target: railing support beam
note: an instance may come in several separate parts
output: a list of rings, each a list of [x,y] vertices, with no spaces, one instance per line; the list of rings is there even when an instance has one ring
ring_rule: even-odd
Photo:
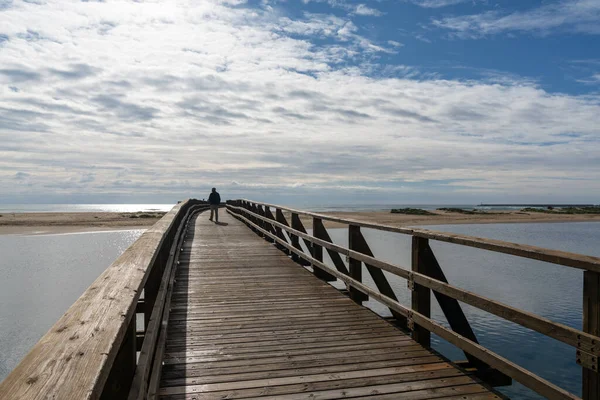
[[[434,295],[442,310],[452,330],[474,342],[479,343],[458,301],[446,295],[433,291]],[[432,278],[448,284],[448,281],[435,256],[428,243],[422,250],[421,255],[426,265],[427,275]],[[465,355],[472,366],[481,369],[487,369],[489,366],[465,352]]]
[[[291,228],[301,232],[306,233],[306,231],[302,223],[298,214],[296,213],[292,213],[291,220]],[[304,251],[303,250],[300,244],[300,238],[297,236],[292,234],[291,239],[293,247],[294,247],[300,251]],[[302,265],[310,265],[307,261],[301,258],[294,254],[293,253],[292,259]],[[310,253],[311,250],[312,243],[305,243]]]
[[[267,222],[261,220],[263,229],[264,229],[272,233],[276,233],[272,225]],[[257,213],[262,216],[266,218],[267,218],[267,215],[265,209],[263,209],[263,206],[259,205],[257,207]],[[270,242],[274,242],[274,240],[267,236],[265,236],[265,240],[266,240]]]
[[[282,239],[287,241],[283,233],[283,231],[280,227],[276,226],[275,225],[274,230],[274,231],[278,238]],[[274,221],[277,221],[275,217],[272,213],[270,209],[271,208],[267,206],[266,208],[265,206],[265,216],[270,219]],[[276,247],[281,250],[287,252],[283,246],[282,246],[278,243],[276,243]]]
[[[383,271],[379,268],[373,266],[367,263],[365,263],[366,268],[377,287],[380,292],[381,293],[395,301],[398,300]],[[359,229],[352,238],[353,242],[351,249],[371,257],[375,257],[362,233]],[[407,321],[406,317],[390,308],[390,312],[396,320],[396,325],[404,329],[407,328]],[[369,298],[365,295],[365,300]]]
[[[434,290],[433,293],[449,324],[452,330],[475,343],[479,343],[461,307],[459,302],[455,299]],[[464,352],[468,362],[458,362],[463,368],[472,369],[478,377],[492,386],[508,386],[512,384],[512,379],[500,372],[492,368],[487,364],[466,352]],[[449,283],[433,252],[429,244],[423,249],[422,255],[427,266],[427,272],[428,276],[442,282]]]
[[[316,277],[327,282],[336,281],[337,279],[336,277],[317,267],[313,266],[313,272]],[[322,238],[323,234],[324,227],[321,219],[313,218],[313,236],[318,238]],[[319,261],[323,262],[323,247],[312,243],[312,256]]]
[[[276,221],[284,225],[289,227],[289,224],[281,209],[277,208],[276,211]],[[285,240],[287,243],[288,241],[288,240],[282,232],[283,237],[282,240]],[[290,251],[286,249],[286,250],[283,251],[289,255]]]
[[[322,221],[322,219],[318,218],[313,218],[313,235],[317,238],[328,242],[333,243],[331,238],[328,233]],[[327,250],[328,254],[333,262],[334,265],[338,271],[344,273],[345,275],[349,275],[349,272],[342,258],[338,252],[328,249]]]
[[[584,271],[583,294],[583,331],[599,337],[600,331],[600,272]],[[597,366],[595,369],[584,367],[582,369],[582,396],[583,400],[591,400],[600,398],[600,379]]]

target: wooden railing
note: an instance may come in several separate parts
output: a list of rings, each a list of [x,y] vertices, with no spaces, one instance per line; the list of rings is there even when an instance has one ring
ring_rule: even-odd
[[[410,329],[415,340],[425,347],[430,347],[430,334],[434,333],[464,351],[469,361],[466,366],[475,370],[476,375],[493,385],[506,385],[508,376],[549,399],[579,399],[567,391],[480,345],[461,308],[460,301],[574,347],[575,361],[583,367],[582,395],[585,400],[600,400],[600,381],[598,373],[598,358],[600,354],[600,258],[493,240],[421,229],[402,228],[333,217],[250,200],[228,201],[227,209],[230,213],[304,265],[311,265],[316,276],[326,281],[341,280],[347,285],[350,297],[359,304],[369,296],[387,306],[400,326]],[[521,310],[449,284],[429,244],[429,240],[451,243],[577,268],[584,271],[583,302],[583,331],[550,320],[529,312]],[[361,227],[404,234],[412,236],[412,268],[405,268],[375,258],[361,232]],[[382,271],[386,271],[407,280],[411,295],[411,307],[401,305]],[[334,244],[323,224],[324,219],[348,226],[348,248]],[[451,328],[443,326],[431,319],[431,294],[432,290]],[[379,290],[375,290],[362,283],[362,266],[363,262]],[[312,218],[312,235],[308,234],[299,216]],[[323,249],[327,250],[335,268],[330,267],[323,262]],[[301,239],[310,253],[302,250]],[[346,256],[349,261],[347,267],[341,256]],[[287,221],[286,214],[290,215],[291,223]]]
[[[58,321],[40,340],[0,385],[0,400],[16,399],[133,399],[153,398],[158,386],[169,311],[170,293],[173,283],[174,271],[173,264],[178,254],[188,222],[192,215],[208,208],[207,203],[194,200],[187,200],[178,204],[160,220],[143,234],[107,269],[103,272]],[[143,314],[144,324],[142,332],[136,325],[137,314]]]

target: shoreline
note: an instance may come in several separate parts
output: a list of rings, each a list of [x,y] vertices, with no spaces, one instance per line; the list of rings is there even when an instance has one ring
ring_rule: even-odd
[[[4,213],[0,218],[0,235],[39,235],[52,234],[87,233],[121,230],[147,229],[155,223],[162,217],[163,213],[71,212],[54,212],[36,213]],[[439,211],[435,211],[433,215],[419,215],[393,214],[388,211],[334,211],[317,213],[338,218],[350,219],[399,227],[464,224],[526,223],[596,222],[600,222],[600,214],[575,214],[555,215],[551,214],[515,211],[498,212],[472,215]],[[325,228],[344,228],[346,224],[324,220]],[[312,229],[312,219],[306,215],[300,217],[306,229]],[[284,212],[288,220],[290,220],[290,213]]]
[[[158,212],[118,213],[114,212],[48,212],[36,213],[6,213],[0,214],[0,235],[30,235],[96,232],[122,230],[147,229],[159,220],[165,214]]]
[[[136,230],[146,230],[149,226],[122,226],[112,227],[90,226],[59,226],[56,225],[52,226],[0,226],[0,236],[10,235],[19,236],[36,236],[57,235],[78,234],[101,233]]]

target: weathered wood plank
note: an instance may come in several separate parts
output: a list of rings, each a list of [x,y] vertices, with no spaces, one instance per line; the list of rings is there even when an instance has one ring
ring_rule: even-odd
[[[195,344],[208,346],[214,343],[221,345],[230,343],[243,344],[250,346],[260,346],[263,344],[278,343],[282,341],[286,343],[309,343],[323,341],[335,341],[354,338],[371,337],[375,334],[380,335],[392,334],[397,335],[397,331],[392,328],[378,329],[364,329],[364,327],[359,327],[359,329],[353,330],[348,329],[341,331],[329,330],[310,334],[303,331],[302,334],[280,334],[278,330],[274,330],[269,333],[260,332],[260,336],[229,337],[229,335],[222,335],[212,339],[206,336],[199,338],[196,335],[192,336],[188,336],[185,331],[181,332],[180,337],[171,332],[169,343],[172,346],[178,346],[184,343],[191,345]]]
[[[383,344],[393,343],[398,347],[415,345],[411,341],[405,338],[399,340],[397,333],[375,336],[371,335],[367,337],[347,339],[342,342],[333,341],[325,342],[297,343],[277,341],[276,345],[263,343],[257,346],[250,346],[226,344],[198,345],[191,345],[187,343],[170,349],[165,356],[168,358],[197,357],[200,355],[213,355],[216,351],[223,356],[230,355],[240,356],[252,353],[267,353],[270,355],[276,355],[282,352],[296,352],[306,350],[307,353],[314,351],[318,353],[331,350],[339,350],[343,347],[351,347],[355,349],[366,348],[376,348]],[[340,343],[345,343],[341,347]]]
[[[396,375],[343,380],[307,382],[302,384],[305,389],[299,393],[298,388],[300,384],[275,386],[271,385],[265,387],[209,392],[193,392],[194,386],[171,388],[165,388],[166,394],[194,394],[198,400],[223,398],[218,396],[228,394],[229,398],[257,398],[273,400],[308,399],[320,400],[325,399],[354,398],[361,396],[370,396],[380,393],[393,393],[392,398],[399,398],[404,393],[407,399],[424,399],[440,397],[461,393],[482,393],[485,389],[480,385],[474,384],[470,385],[466,382],[473,382],[470,377],[445,377],[441,379],[427,379],[428,376],[436,376],[437,374],[429,373],[405,376]],[[184,393],[181,389],[186,390],[193,389]],[[462,387],[473,387],[468,389]]]
[[[313,368],[328,367],[346,369],[361,369],[373,367],[377,368],[385,366],[416,365],[422,364],[437,363],[442,361],[439,357],[433,356],[424,349],[419,352],[415,352],[402,354],[393,353],[377,354],[360,357],[346,357],[342,355],[338,358],[302,361],[271,363],[257,363],[250,366],[216,367],[212,364],[189,364],[167,367],[163,371],[163,378],[168,379],[172,379],[196,376],[209,377],[217,377],[222,380],[227,375],[233,375],[252,372],[261,373],[277,373],[304,368]]]
[[[162,387],[183,386],[201,384],[207,384],[248,381],[311,375],[320,374],[335,374],[343,372],[378,369],[381,370],[383,366],[390,367],[398,367],[408,365],[416,365],[412,359],[405,359],[386,362],[335,365],[320,367],[313,367],[275,370],[244,372],[229,374],[220,374],[208,375],[204,374],[196,376],[188,374],[182,377],[162,380]],[[449,368],[446,370],[449,375],[458,376],[464,375],[460,371]],[[419,360],[424,364],[434,364],[435,357],[423,358]],[[445,363],[437,363],[440,365],[448,365]]]
[[[169,336],[174,340],[184,340],[189,336],[195,339],[209,341],[227,338],[230,340],[242,339],[243,340],[250,340],[257,339],[262,337],[267,338],[274,336],[286,337],[288,335],[302,335],[306,337],[318,336],[330,333],[334,335],[342,334],[348,332],[372,331],[375,335],[379,332],[379,328],[372,328],[364,323],[356,326],[348,326],[344,325],[336,326],[323,326],[308,328],[303,328],[295,326],[282,328],[275,328],[254,332],[243,332],[229,331],[231,332],[204,333],[202,327],[195,331],[189,328],[183,329],[174,329],[169,332]]]
[[[364,357],[377,357],[377,356],[394,354],[401,358],[415,358],[432,355],[419,345],[413,347],[400,349],[394,348],[385,348],[366,350],[350,350],[331,352],[326,352],[319,354],[300,354],[288,356],[281,356],[258,358],[253,357],[230,360],[222,360],[206,362],[202,361],[182,362],[164,366],[165,369],[186,369],[191,371],[196,368],[214,368],[237,367],[251,367],[255,365],[274,364],[289,363],[290,366],[297,362],[309,361],[316,364],[333,360],[340,360],[349,357],[359,358]]]
[[[324,352],[321,349],[313,348],[307,349],[296,349],[286,350],[249,353],[234,352],[222,354],[216,351],[199,351],[189,350],[185,352],[166,354],[164,360],[165,365],[170,364],[197,362],[212,362],[229,360],[248,359],[266,357],[288,357],[301,354],[306,355],[315,354],[322,356]],[[332,346],[327,349],[327,352],[346,352],[350,350],[395,349],[399,348],[412,349],[418,348],[418,346],[405,341],[381,341],[383,342],[354,345],[344,345]]]
[[[182,393],[207,392],[228,390],[229,391],[264,387],[269,386],[278,386],[318,382],[335,381],[349,379],[362,379],[366,380],[371,377],[375,377],[436,370],[452,367],[442,362],[441,364],[431,364],[374,369],[342,372],[334,374],[318,374],[266,379],[228,382],[198,385],[196,384],[188,384],[184,386],[166,387],[161,390],[161,394],[165,395]],[[446,380],[444,386],[456,385],[474,383],[471,378],[463,375],[458,377],[459,381],[449,383],[450,379]],[[359,393],[362,389],[365,396],[371,390],[367,387],[365,388],[358,388],[356,390],[344,389],[354,393]],[[423,382],[424,386],[431,385],[431,381]],[[423,381],[428,374],[427,373],[422,376]]]

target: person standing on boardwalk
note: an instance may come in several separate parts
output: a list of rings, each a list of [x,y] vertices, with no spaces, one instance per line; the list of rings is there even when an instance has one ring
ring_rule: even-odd
[[[213,215],[214,213],[215,220],[218,224],[218,208],[221,202],[221,199],[219,194],[216,190],[216,188],[212,188],[212,191],[209,196],[208,201],[210,205],[210,208],[211,212],[209,220],[213,222]]]

